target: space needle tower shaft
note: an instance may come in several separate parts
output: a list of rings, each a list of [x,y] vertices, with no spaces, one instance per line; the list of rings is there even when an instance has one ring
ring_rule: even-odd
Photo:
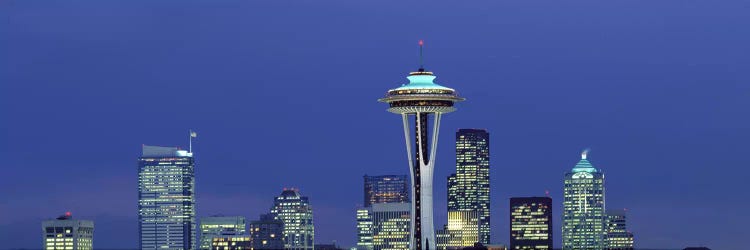
[[[415,72],[411,72],[407,77],[409,83],[388,91],[385,97],[378,100],[389,104],[388,111],[401,115],[410,170],[412,199],[411,206],[411,230],[410,249],[436,249],[436,245],[433,218],[433,176],[440,123],[443,114],[455,111],[454,103],[465,100],[458,96],[455,90],[434,83],[435,75],[431,72],[425,71],[422,65],[422,50],[423,42],[420,40],[420,68]],[[409,124],[413,116],[414,121],[413,125]],[[410,133],[414,125],[414,135]],[[430,133],[430,121],[433,125]]]

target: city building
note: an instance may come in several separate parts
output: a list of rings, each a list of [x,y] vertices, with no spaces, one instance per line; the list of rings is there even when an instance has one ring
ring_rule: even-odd
[[[245,217],[239,216],[213,216],[209,217],[200,218],[200,250],[206,250],[211,249],[213,237],[214,238],[244,235],[245,234],[246,224]]]
[[[239,236],[232,236],[216,237],[212,238],[211,246],[210,250],[248,250],[259,249],[253,247],[254,240],[250,236],[244,235]]]
[[[634,237],[632,233],[627,230],[626,219],[626,213],[625,208],[621,210],[607,210],[606,217],[607,215],[607,219],[605,243],[607,247],[607,250],[634,250]]]
[[[274,216],[274,218],[283,222],[283,236],[285,249],[294,250],[313,250],[314,246],[314,237],[313,210],[308,198],[300,194],[298,190],[294,189],[284,189],[280,196],[276,197],[271,212]]]
[[[563,250],[600,250],[605,248],[604,236],[606,232],[604,228],[606,216],[604,212],[605,202],[604,174],[593,166],[587,159],[587,155],[588,151],[584,151],[581,155],[581,159],[574,167],[571,172],[566,173],[564,183],[563,220],[562,236],[563,242]]]
[[[373,227],[372,212],[371,207],[364,207],[362,208],[358,208],[356,217],[357,223],[357,250],[373,250]]]
[[[418,71],[410,73],[408,77],[409,83],[388,91],[385,97],[378,100],[389,104],[389,112],[399,114],[402,118],[408,159],[410,167],[411,197],[412,212],[411,227],[412,231],[410,243],[411,249],[435,249],[435,238],[433,216],[433,174],[440,122],[443,114],[455,111],[454,103],[465,100],[458,96],[455,90],[434,83],[435,75],[425,70],[422,64]],[[411,141],[412,126],[414,126],[414,142]],[[430,117],[432,117],[432,130],[430,134]],[[410,117],[414,118],[414,124],[410,125]],[[420,40],[420,55],[422,43]]]
[[[372,212],[370,208],[372,204],[381,203],[409,203],[408,182],[406,175],[388,175],[372,176],[364,175],[364,202],[365,206],[357,209],[357,225],[358,235],[357,247],[360,249],[368,250],[373,248],[372,221]]]
[[[93,250],[93,237],[94,225],[93,221],[85,220],[74,220],[70,212],[66,212],[65,215],[61,216],[54,220],[42,221],[43,250]]]
[[[409,203],[408,184],[408,180],[406,175],[388,175],[372,176],[364,175],[364,206],[367,207],[374,203]]]
[[[490,184],[489,171],[490,167],[489,148],[489,132],[483,129],[459,129],[456,133],[456,173],[448,177],[448,211],[476,211],[479,216],[479,242],[483,244],[490,244]]]
[[[706,247],[686,247],[688,248],[684,248],[684,250],[712,250]]]
[[[284,241],[283,237],[284,233],[284,225],[282,221],[274,218],[274,214],[262,214],[258,220],[250,222],[249,229],[250,237],[253,241],[252,245],[253,249],[284,249]]]
[[[371,206],[372,211],[373,231],[373,250],[410,250],[410,238],[411,204],[407,203],[376,203]]]
[[[552,206],[552,199],[548,197],[514,197],[510,199],[510,250],[525,249],[553,249]]]
[[[437,249],[447,250],[448,249],[462,249],[466,247],[472,247],[480,241],[480,219],[479,212],[475,210],[465,210],[461,211],[448,211],[448,223],[443,229],[436,232],[436,241]]]
[[[140,250],[178,250],[194,250],[197,246],[196,241],[195,197],[194,190],[195,183],[194,176],[194,162],[193,153],[176,147],[161,147],[144,145],[142,155],[138,161],[138,183],[139,197],[138,209]]]

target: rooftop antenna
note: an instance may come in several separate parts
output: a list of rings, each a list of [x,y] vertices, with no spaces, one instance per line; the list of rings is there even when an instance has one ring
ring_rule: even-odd
[[[419,71],[424,71],[423,56],[423,47],[424,43],[423,40],[419,40],[418,45],[419,43],[419,62],[420,66]]]

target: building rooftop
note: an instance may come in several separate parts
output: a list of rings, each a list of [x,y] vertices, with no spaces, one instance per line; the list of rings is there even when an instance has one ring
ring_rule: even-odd
[[[178,147],[168,147],[156,146],[142,145],[142,157],[192,157],[192,153],[186,150],[182,150]]]
[[[412,72],[407,78],[410,82],[408,84],[404,84],[400,87],[392,90],[422,89],[440,89],[444,90],[455,91],[453,89],[442,86],[433,82],[436,77],[432,72],[420,71],[416,72]]]
[[[574,173],[585,172],[590,173],[594,173],[599,172],[587,159],[588,150],[589,149],[585,150],[581,153],[581,159],[574,167],[572,171]]]

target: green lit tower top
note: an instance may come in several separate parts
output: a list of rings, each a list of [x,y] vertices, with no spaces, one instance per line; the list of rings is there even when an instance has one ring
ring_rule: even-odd
[[[604,242],[605,228],[604,228],[606,216],[605,211],[605,200],[604,177],[603,173],[592,165],[587,159],[588,149],[581,154],[581,159],[574,167],[571,172],[566,173],[564,184],[564,203],[562,237],[564,250],[584,250],[603,249],[605,244]]]

